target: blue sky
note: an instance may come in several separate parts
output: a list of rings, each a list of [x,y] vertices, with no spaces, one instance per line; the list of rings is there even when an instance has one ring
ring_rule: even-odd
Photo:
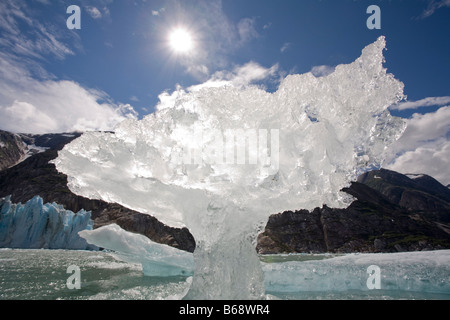
[[[77,130],[112,129],[116,123],[127,117],[141,117],[154,111],[160,94],[203,83],[209,80],[230,80],[263,86],[270,91],[275,91],[281,79],[289,74],[311,72],[318,76],[331,72],[336,65],[355,61],[362,49],[382,35],[386,36],[387,48],[385,54],[387,70],[404,83],[408,102],[391,107],[391,113],[406,118],[410,126],[393,152],[396,156],[390,167],[400,171],[419,171],[433,175],[445,183],[450,183],[449,161],[450,155],[450,60],[450,0],[289,0],[177,0],[163,1],[139,0],[1,0],[0,6],[0,129],[18,132],[57,132]],[[177,27],[187,29],[193,38],[194,50],[184,54],[175,53],[168,43],[169,33]],[[74,4],[81,8],[81,29],[68,30],[66,8]],[[381,29],[368,30],[366,22],[370,15],[365,12],[369,5],[379,5],[381,12]]]

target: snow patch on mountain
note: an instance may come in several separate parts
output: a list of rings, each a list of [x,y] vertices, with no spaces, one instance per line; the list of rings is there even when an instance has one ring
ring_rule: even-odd
[[[418,179],[424,177],[424,174],[406,174],[407,177],[411,179]]]

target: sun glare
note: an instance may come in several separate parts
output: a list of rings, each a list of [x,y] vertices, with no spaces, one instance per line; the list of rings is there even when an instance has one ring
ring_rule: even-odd
[[[170,45],[173,50],[177,53],[186,53],[192,50],[193,46],[193,41],[190,33],[184,29],[176,29],[170,34],[169,39]]]

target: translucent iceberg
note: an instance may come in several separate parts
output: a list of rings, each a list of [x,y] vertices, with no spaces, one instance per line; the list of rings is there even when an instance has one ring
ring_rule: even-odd
[[[128,262],[141,264],[143,269],[143,273],[148,276],[163,276],[192,275],[194,266],[193,255],[190,253],[176,249],[167,245],[156,243],[144,236],[125,231],[116,224],[112,224],[93,230],[86,230],[79,232],[79,235],[89,243],[106,249],[113,250],[118,257]]]
[[[373,291],[381,290],[388,292],[439,293],[450,295],[450,250],[439,250],[441,251],[370,254],[350,254],[321,260],[293,261],[282,263],[263,263],[267,291],[286,294],[292,293],[297,294],[303,292],[311,295],[315,292],[330,292]],[[370,275],[367,270],[371,266],[377,266],[379,270],[380,287],[375,289],[367,285]]]
[[[91,218],[91,213],[81,209],[78,213],[63,209],[64,207],[55,203],[43,203],[43,198],[36,196],[24,204],[15,204],[11,202],[10,197],[0,199],[0,247],[15,248],[26,248],[35,249],[39,248],[48,249],[72,249],[76,250],[95,249],[96,247],[90,245],[82,238],[78,234],[79,230],[92,229],[93,225]]]
[[[187,226],[196,240],[194,277],[188,298],[211,299],[237,299],[260,298],[264,296],[264,276],[255,250],[256,236],[266,223],[270,214],[300,208],[309,209],[326,204],[332,207],[346,207],[351,200],[340,192],[361,170],[382,165],[386,147],[401,136],[405,126],[404,122],[390,115],[387,108],[403,99],[403,84],[387,73],[383,65],[384,36],[362,50],[362,56],[350,64],[337,66],[334,72],[324,77],[316,78],[313,74],[291,75],[284,79],[275,93],[270,93],[253,86],[237,87],[230,85],[181,90],[161,95],[157,111],[141,120],[127,120],[118,125],[114,133],[95,132],[87,133],[65,146],[54,162],[58,170],[68,175],[69,187],[74,193],[87,197],[118,203],[135,210],[150,214],[170,226]]]

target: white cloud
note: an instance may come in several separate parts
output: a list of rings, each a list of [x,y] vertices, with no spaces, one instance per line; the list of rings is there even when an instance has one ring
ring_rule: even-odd
[[[247,42],[255,38],[259,37],[259,35],[255,28],[255,19],[253,18],[243,18],[238,22],[237,27],[240,38],[243,43]]]
[[[404,173],[421,173],[431,175],[445,185],[450,184],[450,106],[445,106],[432,113],[423,114],[414,114],[412,118],[407,120],[407,127],[402,137],[388,149],[389,154],[387,168]]]
[[[448,172],[450,165],[449,157],[450,155],[450,143],[447,141],[432,147],[420,147],[413,151],[408,151],[400,157],[391,165],[386,168],[406,174],[411,173],[427,174],[433,177],[444,185],[450,184],[450,176]]]
[[[32,25],[32,20],[25,15],[23,8],[22,10],[23,3],[19,1],[11,1],[6,0],[0,2],[0,27],[6,31],[6,34],[10,33],[16,35],[20,34],[18,25],[20,21],[26,22],[28,25]]]
[[[238,87],[252,85],[264,81],[279,81],[280,77],[278,63],[269,68],[264,67],[255,62],[251,61],[241,66],[235,66],[232,71],[216,71],[209,80],[201,84],[189,87],[188,90],[193,91],[208,87],[219,87],[227,85],[232,85]]]
[[[280,50],[281,53],[283,53],[290,48],[292,44],[288,42],[284,43]]]
[[[80,39],[76,32],[69,32],[64,28],[57,28],[49,22],[38,18],[39,12],[30,10],[26,2],[22,0],[5,0],[0,2],[0,31],[2,35],[0,42],[0,106],[0,129],[16,132],[36,133],[95,130],[111,130],[119,122],[129,117],[136,117],[136,113],[131,106],[116,103],[104,92],[87,88],[73,81],[59,81],[56,77],[45,70],[40,63],[50,57],[62,60],[67,56],[75,54],[71,48],[80,45]],[[94,7],[89,7],[89,13],[96,17],[100,17],[100,10]],[[102,4],[107,4],[111,0],[104,0]],[[60,18],[64,21],[63,13]],[[65,43],[72,43],[70,47]]]
[[[400,153],[413,150],[424,145],[424,143],[430,144],[442,138],[447,136],[450,131],[450,106],[442,107],[435,112],[424,114],[415,114],[409,119],[407,119],[407,128],[402,136],[393,146],[394,150]]]
[[[94,19],[98,19],[102,18],[102,14],[99,9],[93,6],[86,6],[85,8],[89,15]]]
[[[15,132],[38,133],[96,130],[112,130],[115,125],[129,117],[136,117],[134,110],[128,105],[114,104],[104,92],[85,88],[73,81],[56,81],[52,80],[40,81],[26,76],[26,72],[22,72],[23,76],[16,81],[0,80],[1,93],[0,98],[0,129]],[[3,88],[9,88],[6,95]],[[16,69],[16,73],[21,71]]]
[[[421,107],[438,106],[442,106],[446,105],[450,103],[450,96],[444,96],[442,97],[429,97],[416,101],[408,101],[400,103],[391,107],[392,110],[398,110],[417,109]]]
[[[30,133],[43,133],[47,132],[47,128],[51,128],[57,125],[56,121],[46,114],[41,112],[33,105],[26,102],[15,100],[11,106],[3,107],[0,106],[0,113],[2,117],[0,121],[0,125],[5,131],[20,132],[28,132],[29,127],[31,129]],[[14,130],[17,128],[22,128],[26,130]]]
[[[101,20],[102,22],[111,23],[111,17],[109,7],[113,2],[115,0],[80,0],[80,5],[83,9],[83,12],[85,12],[92,18],[96,20]]]
[[[197,79],[204,79],[208,77],[209,75],[209,70],[207,66],[203,64],[197,64],[193,63],[191,64],[186,66],[186,72],[190,74],[192,76]]]
[[[434,14],[436,10],[437,10],[444,7],[450,7],[450,0],[442,0],[438,1],[434,0],[430,0],[427,8],[422,14],[420,17],[421,18],[426,18]]]
[[[310,71],[315,77],[319,77],[326,76],[334,72],[335,71],[335,67],[324,65],[319,65],[321,66],[316,66],[312,67],[311,71]]]
[[[236,67],[230,80],[236,85],[246,85],[267,79],[276,76],[279,68],[278,64],[275,65],[269,68],[266,68],[252,61],[242,66]]]
[[[164,6],[163,8],[162,8],[159,10],[152,10],[151,12],[153,16],[158,16],[164,12],[165,10]]]
[[[0,40],[0,47],[6,48],[5,52],[19,55],[34,59],[37,58],[42,59],[46,56],[51,55],[61,60],[70,55],[74,55],[74,53],[63,41],[68,40],[77,46],[80,41],[78,34],[71,32],[62,32],[60,28],[54,28],[46,24],[46,21],[33,18],[32,13],[28,8],[26,2],[19,0],[5,0],[0,2],[0,30],[2,33]]]

